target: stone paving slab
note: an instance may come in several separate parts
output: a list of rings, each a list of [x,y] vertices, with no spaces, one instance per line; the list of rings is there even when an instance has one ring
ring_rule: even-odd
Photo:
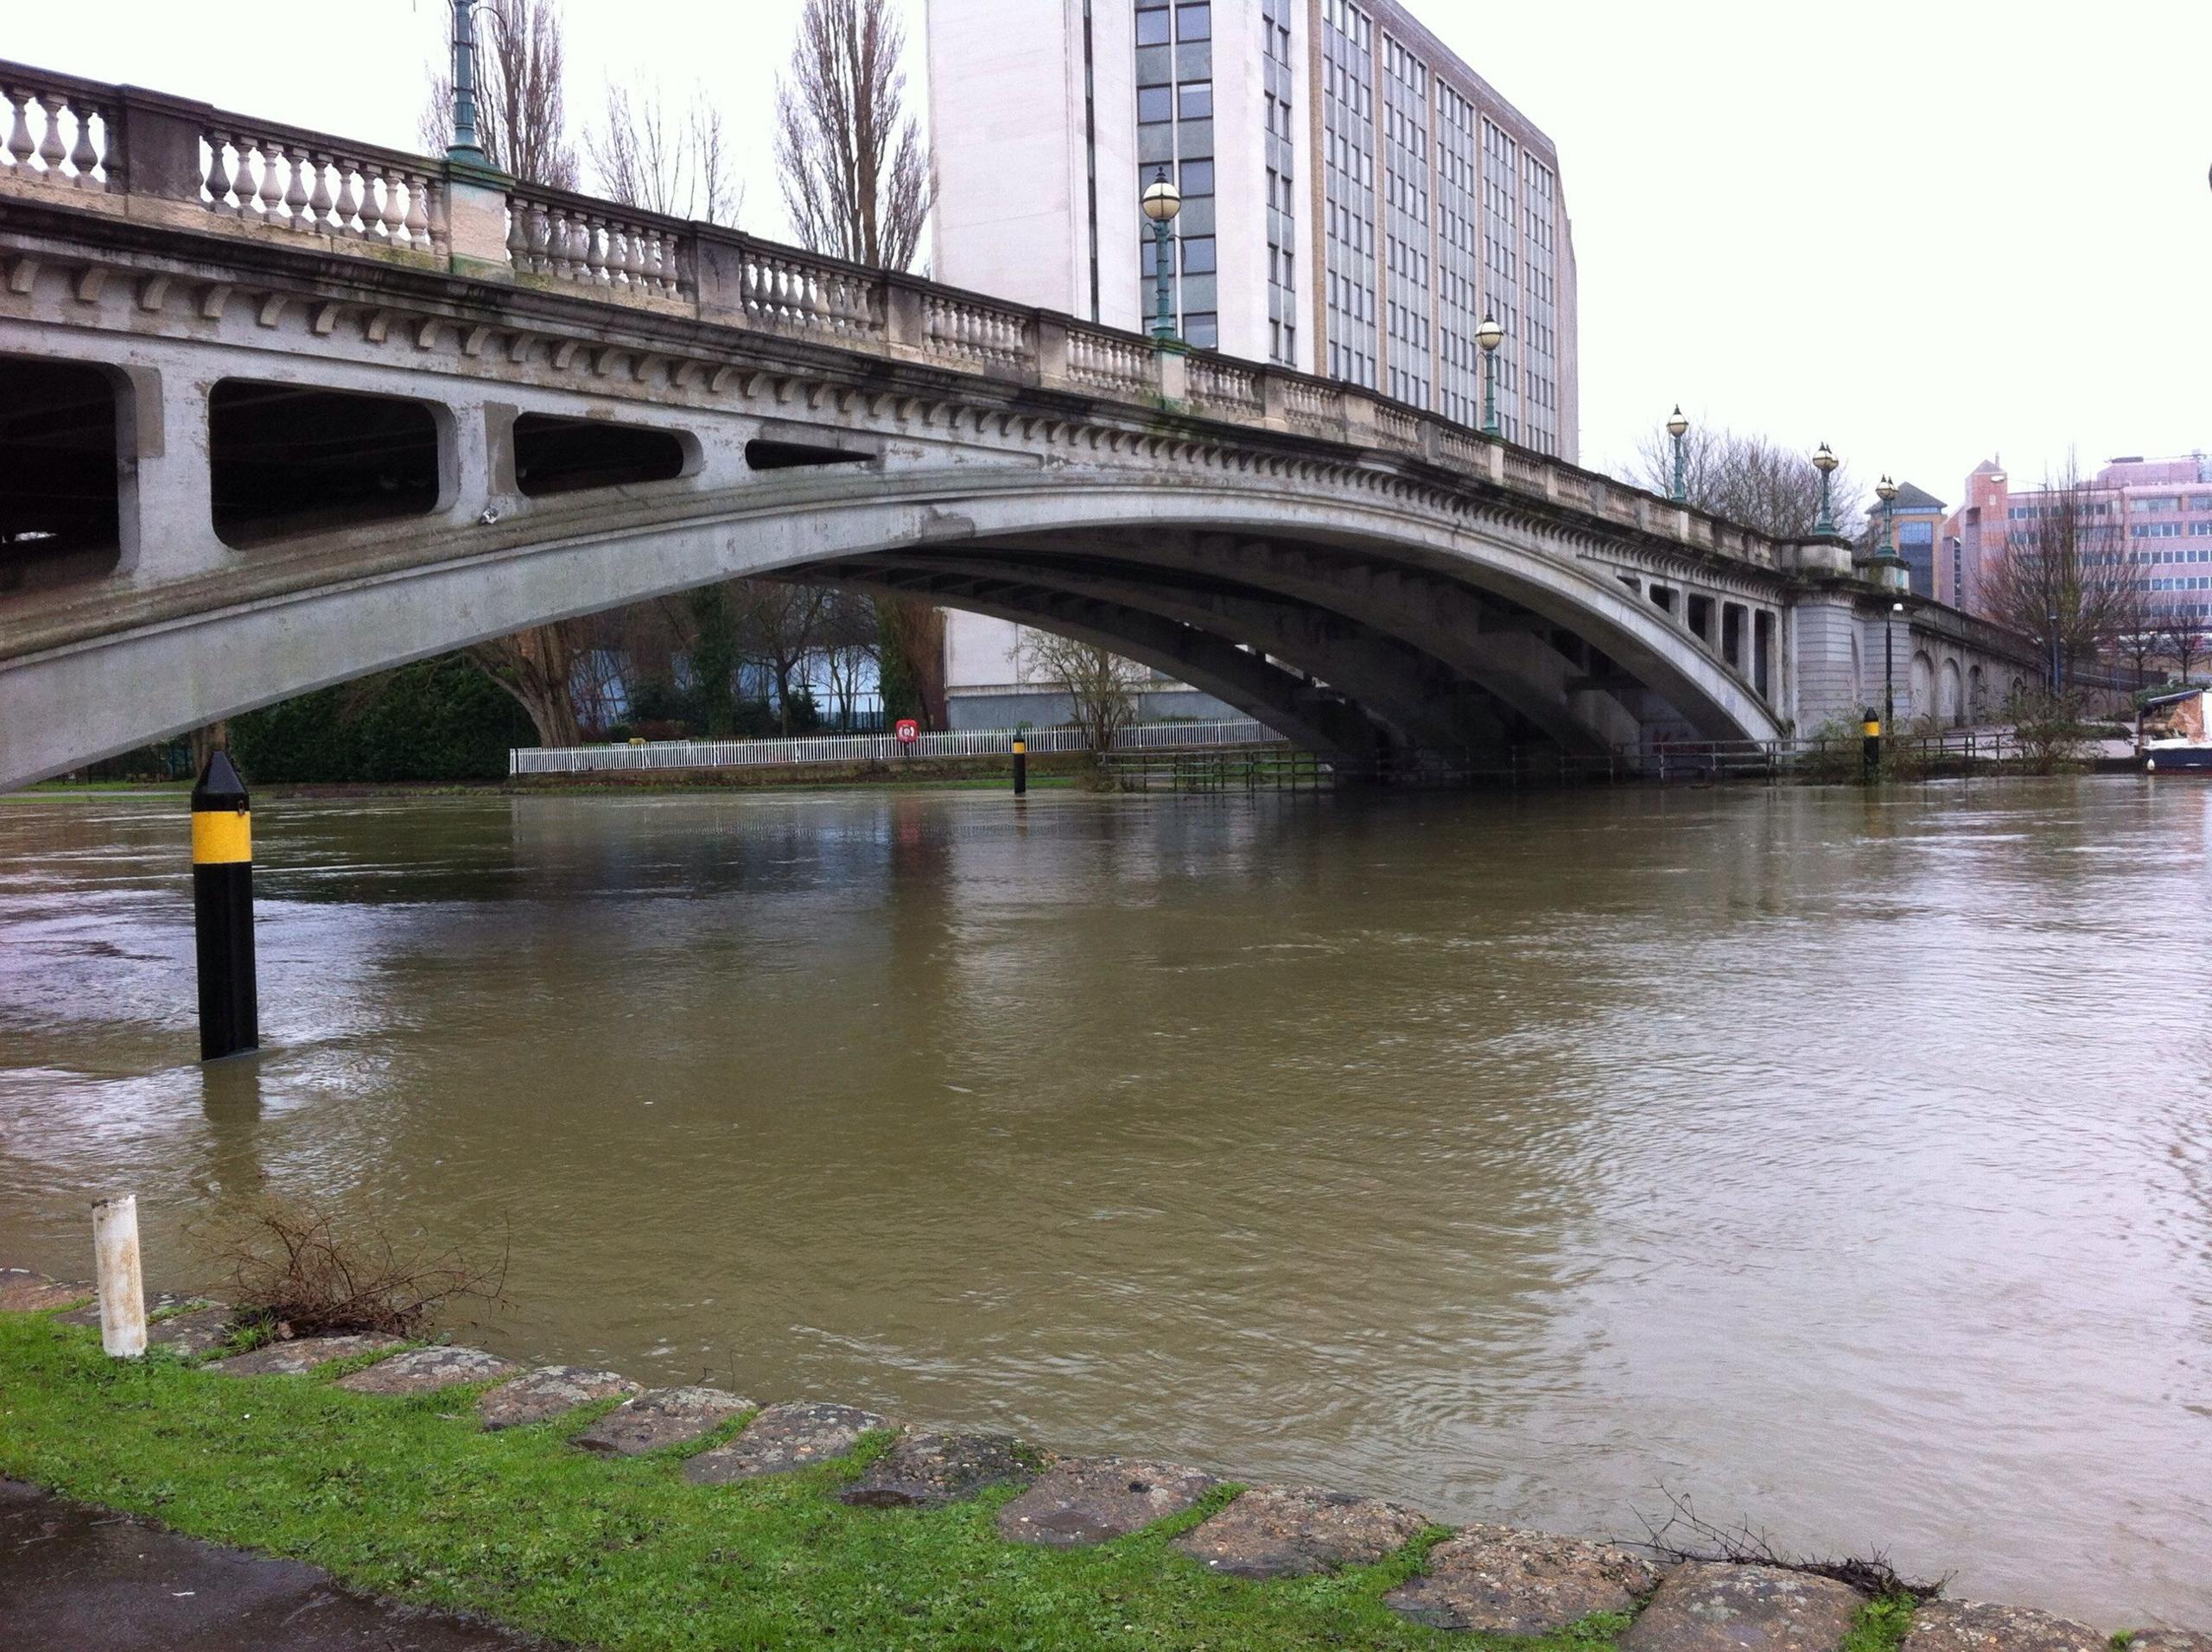
[[[619,1455],[634,1455],[696,1440],[735,1416],[754,1408],[753,1401],[733,1394],[709,1387],[683,1387],[645,1391],[613,1410],[575,1437],[573,1443],[582,1449]]]
[[[1692,1563],[1678,1566],[1663,1581],[1642,1614],[1618,1642],[1622,1652],[1836,1652],[1865,1598],[1843,1583],[1779,1567]]]
[[[817,1402],[787,1402],[769,1407],[754,1418],[735,1439],[686,1460],[685,1477],[698,1484],[723,1484],[787,1471],[848,1454],[863,1433],[888,1426],[881,1416],[849,1406]]]
[[[493,1431],[540,1423],[594,1401],[617,1396],[629,1397],[643,1392],[643,1385],[616,1372],[562,1365],[551,1365],[532,1369],[480,1396],[476,1406],[485,1430]]]
[[[2153,1629],[2136,1632],[2129,1640],[2126,1652],[2212,1652],[2212,1634],[2181,1630]]]
[[[842,1501],[855,1506],[881,1508],[941,1506],[995,1484],[1030,1482],[1037,1476],[1036,1458],[1009,1436],[925,1431],[906,1434],[840,1495]]]
[[[1173,1547],[1216,1572],[1253,1579],[1308,1575],[1349,1565],[1380,1561],[1420,1534],[1431,1523],[1426,1515],[1399,1504],[1376,1498],[1309,1488],[1262,1485],[1249,1489],[1221,1512],[1176,1541]]]
[[[215,1303],[151,1323],[148,1329],[149,1347],[163,1347],[185,1358],[202,1356],[225,1343],[230,1334],[233,1312],[228,1305]]]
[[[209,1363],[205,1369],[227,1376],[302,1375],[323,1363],[400,1348],[401,1339],[377,1336],[340,1335],[272,1343],[244,1354]]]
[[[995,1521],[1001,1535],[1010,1541],[1058,1547],[1090,1546],[1121,1537],[1192,1508],[1220,1483],[1202,1471],[1179,1465],[1107,1456],[1063,1461],[1046,1472],[1033,1486],[1001,1509]]]
[[[1920,1606],[1903,1645],[1911,1652],[2111,1652],[2108,1636],[2085,1624],[2031,1609],[1966,1601],[1936,1599]]]
[[[90,1283],[59,1282],[31,1270],[10,1268],[0,1270],[0,1312],[32,1312],[67,1307],[94,1294],[93,1288]]]
[[[1619,1547],[1478,1523],[1465,1528],[1429,1552],[1423,1573],[1383,1597],[1386,1604],[1417,1623],[1433,1628],[1495,1634],[1536,1636],[1555,1631],[1596,1612],[1628,1613],[1659,1584],[1660,1573],[1651,1563]]]
[[[336,1386],[354,1393],[394,1396],[422,1394],[458,1385],[494,1379],[512,1374],[519,1369],[514,1363],[479,1350],[449,1346],[431,1346],[408,1350],[340,1379]]]

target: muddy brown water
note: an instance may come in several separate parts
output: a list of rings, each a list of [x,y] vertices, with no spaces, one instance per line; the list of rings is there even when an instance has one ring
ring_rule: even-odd
[[[1888,1551],[1908,1573],[1956,1573],[1955,1590],[2126,1623],[2212,1617],[2212,787],[2087,778],[1904,789],[1624,791],[1525,797],[1115,799],[975,793],[266,801],[258,811],[264,1056],[196,1067],[181,797],[0,798],[0,1257],[81,1275],[94,1196],[137,1193],[153,1285],[201,1284],[200,1226],[264,1185],[438,1243],[511,1251],[512,1308],[468,1335],[495,1350],[1024,1433],[1048,1445],[1173,1454],[1245,1477],[1289,1477],[1400,1495],[1434,1514],[1635,1536],[1675,1491],[1796,1550]]]

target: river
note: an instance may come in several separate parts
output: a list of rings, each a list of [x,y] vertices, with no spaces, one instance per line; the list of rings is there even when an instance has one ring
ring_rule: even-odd
[[[83,1276],[92,1197],[137,1193],[154,1286],[216,1283],[204,1255],[226,1213],[264,1188],[478,1255],[508,1252],[511,1306],[465,1335],[500,1351],[1022,1433],[1048,1446],[1173,1454],[1249,1478],[1287,1477],[1397,1495],[1436,1515],[1637,1537],[1675,1493],[1796,1551],[1886,1551],[1908,1574],[1957,1573],[1953,1590],[2123,1623],[2212,1617],[2212,789],[2163,780],[2085,779],[1858,789],[1621,790],[1522,797],[1119,798],[993,793],[270,799],[257,811],[264,1055],[201,1070],[194,1041],[187,843],[181,796],[0,797],[0,1259]]]

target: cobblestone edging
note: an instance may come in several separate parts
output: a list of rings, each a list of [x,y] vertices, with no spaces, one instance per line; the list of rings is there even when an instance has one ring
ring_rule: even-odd
[[[149,1304],[149,1342],[225,1376],[303,1375],[328,1362],[383,1356],[337,1382],[358,1394],[405,1396],[487,1382],[474,1407],[486,1430],[546,1423],[593,1401],[621,1401],[571,1438],[576,1449],[627,1456],[692,1444],[744,1417],[737,1434],[682,1461],[680,1471],[697,1484],[725,1484],[839,1458],[871,1430],[895,1430],[892,1447],[836,1495],[861,1508],[936,1507],[1004,1484],[1022,1488],[995,1515],[1006,1541],[1067,1547],[1107,1542],[1194,1508],[1222,1483],[1192,1466],[1117,1456],[1061,1457],[1003,1435],[913,1428],[849,1406],[804,1401],[766,1405],[710,1386],[648,1389],[615,1372],[550,1365],[525,1369],[481,1350],[370,1337],[325,1337],[268,1344],[241,1355],[208,1360],[226,1337],[231,1310],[206,1299],[162,1297]],[[1837,1652],[1867,1598],[1844,1583],[1780,1566],[1694,1562],[1666,1566],[1617,1545],[1475,1523],[1430,1548],[1421,1571],[1383,1599],[1409,1620],[1439,1629],[1531,1636],[1560,1630],[1599,1612],[1631,1616],[1621,1652]],[[1255,1484],[1173,1544],[1208,1570],[1257,1580],[1308,1575],[1385,1560],[1438,1522],[1394,1501],[1310,1487]],[[2114,1638],[2086,1624],[2028,1608],[1936,1598],[1917,1610],[1901,1652],[2113,1652]],[[0,1268],[0,1312],[54,1312],[63,1322],[97,1324],[88,1285],[60,1283],[25,1269]],[[2127,1652],[2212,1652],[2212,1633],[2152,1629],[2127,1637]]]

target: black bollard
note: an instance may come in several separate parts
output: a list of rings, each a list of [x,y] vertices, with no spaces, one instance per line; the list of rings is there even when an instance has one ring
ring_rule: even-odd
[[[1862,762],[1864,777],[1871,782],[1879,772],[1883,729],[1880,719],[1873,708],[1868,708],[1865,713],[1862,723]]]
[[[1027,782],[1027,743],[1025,738],[1018,735],[1014,738],[1012,744],[1013,794],[1019,798],[1026,794]]]
[[[196,948],[202,1061],[218,1059],[258,1047],[257,1000],[254,950],[250,798],[226,752],[218,749],[210,758],[191,796]]]

